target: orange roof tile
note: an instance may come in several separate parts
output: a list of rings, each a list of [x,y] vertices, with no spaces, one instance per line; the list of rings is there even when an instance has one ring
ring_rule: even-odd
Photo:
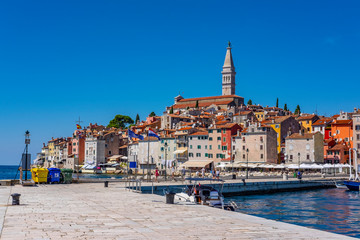
[[[177,102],[180,102],[190,101],[203,100],[215,99],[230,98],[242,98],[242,97],[235,95],[221,95],[223,96],[218,96],[204,97],[194,98],[182,99]]]
[[[201,136],[205,135],[208,135],[208,132],[197,132],[190,134],[190,136],[203,135]]]

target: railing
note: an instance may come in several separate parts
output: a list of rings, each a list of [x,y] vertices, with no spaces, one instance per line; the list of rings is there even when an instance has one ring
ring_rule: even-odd
[[[126,180],[125,183],[125,189],[129,189],[127,190],[135,192],[140,193],[142,192],[141,187],[141,181],[139,180]]]
[[[178,139],[177,138],[176,143],[180,144],[187,143],[187,140],[185,139]]]
[[[188,159],[187,156],[176,156],[175,159],[178,160],[187,160]]]

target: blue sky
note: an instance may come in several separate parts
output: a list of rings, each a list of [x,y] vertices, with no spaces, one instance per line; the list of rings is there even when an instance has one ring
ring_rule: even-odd
[[[33,136],[29,151],[33,154],[40,151],[42,144],[52,137],[70,136],[80,115],[85,124],[92,123],[106,124],[117,114],[129,115],[134,118],[138,112],[143,120],[152,110],[159,114],[173,102],[173,98],[180,93],[185,97],[221,95],[221,72],[228,40],[232,41],[234,62],[236,69],[236,94],[263,105],[274,105],[278,96],[281,107],[286,103],[293,111],[298,103],[303,111],[313,113],[316,109],[319,114],[335,114],[341,110],[350,111],[355,107],[360,107],[359,87],[360,71],[360,2],[354,1],[149,1],[0,1],[0,79],[2,85],[0,99],[0,123],[2,136],[0,140],[0,164],[18,165],[24,146],[24,133],[28,128]]]

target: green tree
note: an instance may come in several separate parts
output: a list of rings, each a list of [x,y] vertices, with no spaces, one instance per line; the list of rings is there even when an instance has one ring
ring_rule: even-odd
[[[197,105],[199,104],[197,99],[195,107],[196,108],[200,107]]]
[[[252,105],[252,100],[250,98],[247,103],[247,105]]]
[[[107,127],[110,128],[110,127],[121,128],[127,128],[129,124],[134,124],[134,120],[128,116],[122,115],[116,115],[113,120],[110,121]]]
[[[279,99],[277,97],[276,104],[277,109],[279,106]]]
[[[156,116],[155,112],[151,112],[149,116],[149,117],[153,117]]]
[[[297,106],[294,113],[296,115],[300,115],[301,114],[301,110],[299,105],[297,105]]]
[[[173,108],[173,106],[172,106],[169,113],[172,114],[174,113]]]
[[[284,107],[284,111],[288,111],[287,104],[285,103]]]
[[[136,117],[135,124],[139,122],[140,120],[139,114],[137,114]]]

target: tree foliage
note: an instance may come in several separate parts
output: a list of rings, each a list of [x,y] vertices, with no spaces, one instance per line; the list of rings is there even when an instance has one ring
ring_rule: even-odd
[[[174,113],[173,108],[173,106],[172,106],[169,113],[172,114]]]
[[[284,107],[284,111],[288,111],[287,104],[285,103]]]
[[[149,117],[153,117],[156,116],[155,112],[151,112],[149,116]]]
[[[251,99],[249,99],[247,103],[247,105],[252,105],[253,104]]]
[[[199,106],[198,99],[196,102],[195,108],[198,108]]]
[[[107,127],[122,128],[127,128],[129,124],[134,124],[134,120],[128,116],[122,115],[116,115],[113,120],[110,121]]]
[[[140,120],[139,114],[137,114],[136,117],[135,124],[139,122]]]
[[[277,109],[279,106],[279,99],[277,97],[276,104]]]
[[[299,115],[301,114],[301,110],[299,105],[298,104],[295,110],[294,114]]]

